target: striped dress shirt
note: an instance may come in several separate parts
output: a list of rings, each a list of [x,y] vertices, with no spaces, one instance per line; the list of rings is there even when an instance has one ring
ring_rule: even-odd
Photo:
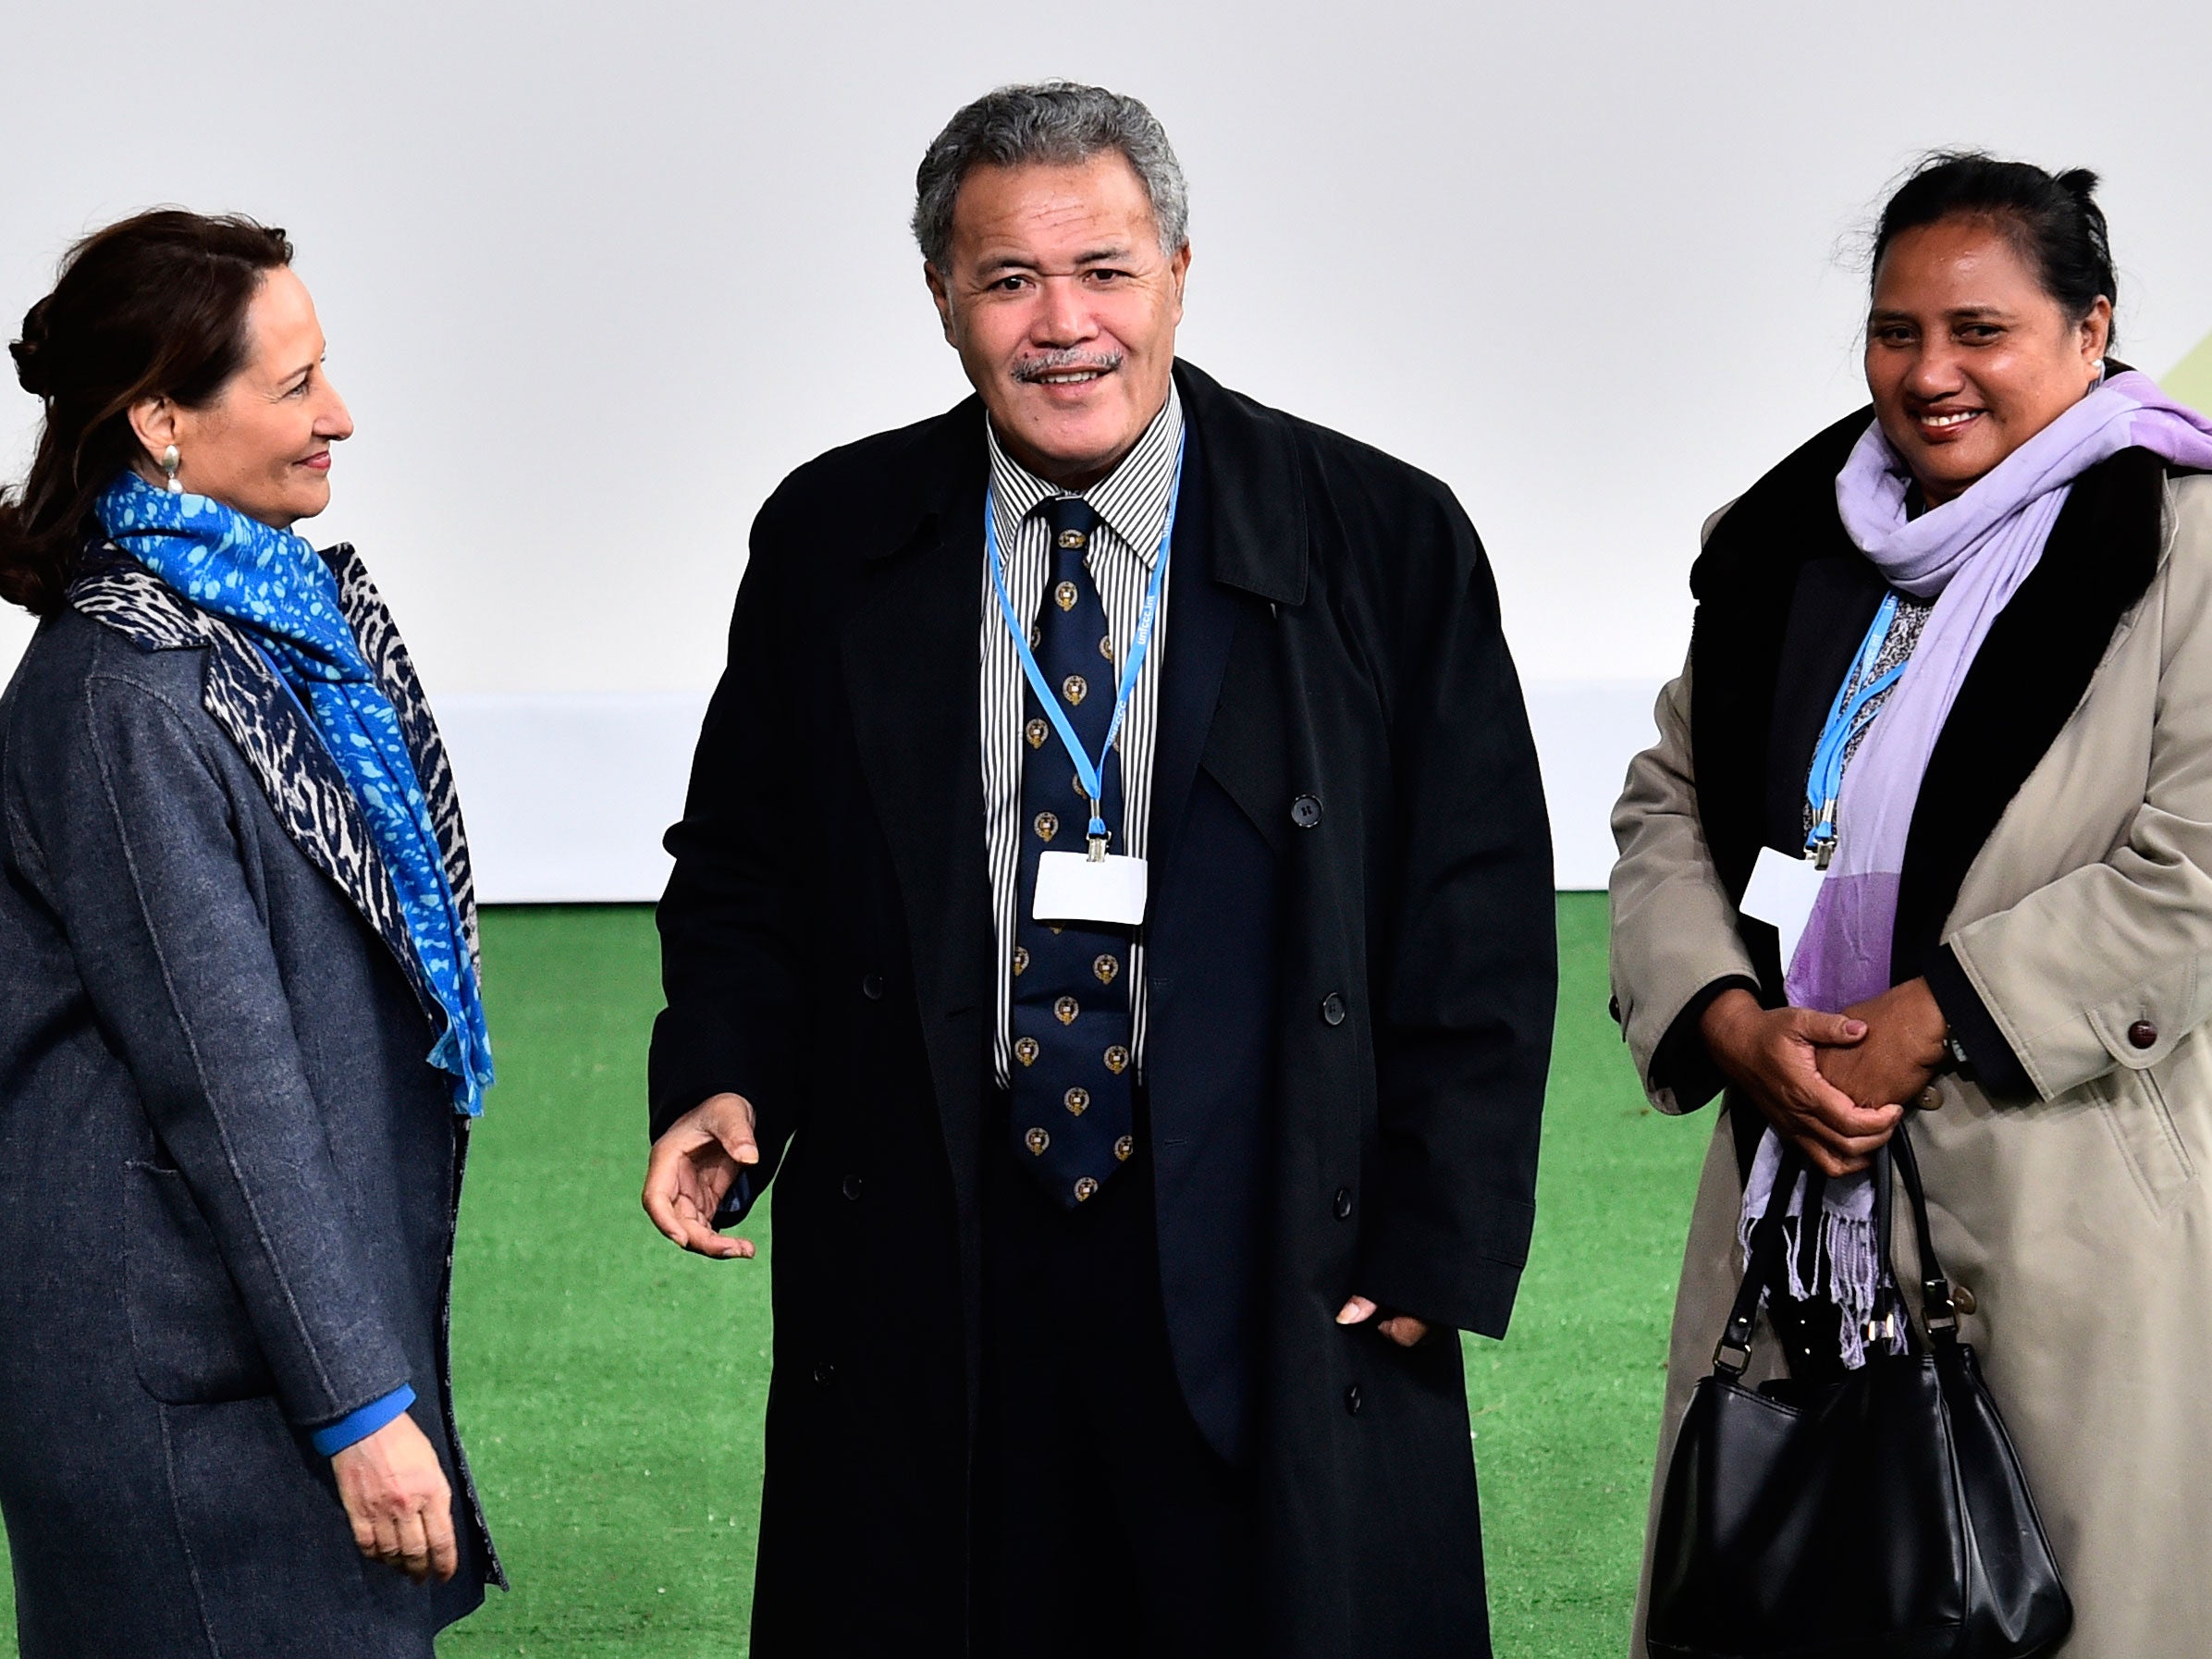
[[[1026,627],[1036,617],[1051,557],[1044,504],[1057,497],[1078,493],[1099,517],[1085,560],[1106,614],[1117,688],[1164,532],[1183,427],[1179,393],[1171,387],[1169,399],[1127,456],[1104,478],[1082,492],[1068,492],[1038,478],[1007,455],[987,420],[994,521],[1009,597]],[[988,854],[997,942],[995,1068],[999,1084],[1008,1086],[1012,1061],[1012,966],[1018,903],[1025,677],[988,568],[982,573],[981,679],[982,763]],[[1171,568],[1162,586],[1150,647],[1141,667],[1119,738],[1124,823],[1110,826],[1113,853],[1145,856]],[[1133,940],[1128,964],[1133,1058],[1142,1077],[1147,1009],[1144,946]],[[1056,732],[1048,739],[1051,763],[1074,770]]]

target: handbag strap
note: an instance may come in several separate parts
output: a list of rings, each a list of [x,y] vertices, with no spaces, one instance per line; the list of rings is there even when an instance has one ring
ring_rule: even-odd
[[[1946,1344],[1956,1340],[1957,1312],[1948,1279],[1936,1254],[1920,1169],[1909,1130],[1910,1111],[1889,1143],[1911,1208],[1922,1267],[1923,1320],[1932,1337]]]
[[[1874,1316],[1867,1333],[1870,1342],[1886,1338],[1898,1309],[1892,1243],[1895,1221],[1891,1170],[1901,1178],[1911,1209],[1923,1267],[1923,1319],[1932,1336],[1946,1343],[1956,1339],[1957,1316],[1948,1284],[1936,1252],[1922,1177],[1909,1133],[1909,1112],[1888,1143],[1876,1154],[1872,1166],[1878,1273]],[[1767,1209],[1754,1225],[1745,1272],[1727,1322],[1714,1352],[1715,1371],[1736,1380],[1748,1369],[1756,1318],[1763,1293],[1778,1283],[1786,1250],[1785,1222],[1800,1174],[1810,1174],[1805,1212],[1812,1214],[1819,1202],[1819,1178],[1795,1147],[1786,1142]]]
[[[1788,1205],[1807,1161],[1794,1145],[1786,1141],[1766,1210],[1753,1226],[1745,1271],[1730,1316],[1714,1354],[1715,1372],[1733,1379],[1741,1377],[1749,1365],[1752,1333],[1763,1293],[1777,1281],[1785,1252],[1785,1224]]]

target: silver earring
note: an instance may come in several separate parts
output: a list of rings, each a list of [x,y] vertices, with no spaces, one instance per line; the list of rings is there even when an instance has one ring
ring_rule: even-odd
[[[167,493],[176,494],[184,493],[177,476],[180,464],[180,457],[178,446],[171,444],[166,448],[160,464],[166,479],[166,487]]]

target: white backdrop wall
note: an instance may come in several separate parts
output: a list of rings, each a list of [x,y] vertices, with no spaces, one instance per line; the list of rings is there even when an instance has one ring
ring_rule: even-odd
[[[1127,0],[1114,7],[635,3],[620,6],[400,0],[363,7],[72,3],[9,8],[9,95],[0,103],[0,320],[19,318],[78,234],[156,202],[247,211],[291,230],[358,424],[317,538],[360,543],[398,613],[452,735],[489,898],[633,898],[656,891],[695,717],[715,675],[750,516],[783,473],[823,448],[942,409],[966,389],[935,327],[904,223],[918,154],[956,104],[998,81],[1064,74],[1136,92],[1164,118],[1191,178],[1195,255],[1183,352],[1234,386],[1389,449],[1450,482],[1486,536],[1544,752],[1566,886],[1603,882],[1605,807],[1688,634],[1684,578],[1702,518],[1804,436],[1859,401],[1857,241],[1886,181],[1926,147],[1961,143],[2102,171],[2122,271],[2122,355],[2162,374],[2212,330],[2212,183],[2205,144],[2212,9],[2183,0],[2108,5],[1869,0],[1849,6],[1390,4]],[[0,475],[20,475],[36,408],[0,395]],[[13,612],[0,625],[0,670],[29,633]]]

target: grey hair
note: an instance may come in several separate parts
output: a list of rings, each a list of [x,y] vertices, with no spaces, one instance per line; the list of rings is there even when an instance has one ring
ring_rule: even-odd
[[[974,166],[1077,165],[1111,150],[1124,156],[1148,192],[1161,249],[1173,254],[1187,244],[1187,190],[1184,174],[1161,124],[1141,101],[1098,87],[1062,80],[1002,86],[960,109],[928,147],[916,173],[916,200],[911,227],[927,262],[941,270],[950,249],[956,199],[965,176]]]

